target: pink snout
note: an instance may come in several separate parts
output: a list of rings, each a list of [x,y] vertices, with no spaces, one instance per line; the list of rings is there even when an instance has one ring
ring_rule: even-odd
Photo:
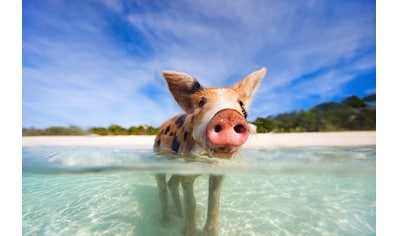
[[[225,109],[218,112],[211,120],[208,124],[206,132],[207,139],[213,146],[217,148],[232,147],[236,147],[240,146],[245,143],[248,138],[249,134],[249,130],[248,125],[243,115],[236,111],[231,109]]]

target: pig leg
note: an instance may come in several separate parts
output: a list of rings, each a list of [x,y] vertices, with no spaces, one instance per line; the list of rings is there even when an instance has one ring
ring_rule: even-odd
[[[166,181],[166,175],[164,174],[160,174],[156,175],[156,180],[158,187],[158,192],[160,201],[161,209],[161,223],[163,224],[167,223],[169,219],[168,200],[168,193]]]
[[[196,202],[194,194],[194,181],[197,176],[182,176],[182,184],[184,196],[184,204],[185,218],[184,231],[184,235],[189,236],[194,236],[196,231],[195,216]]]
[[[181,218],[182,218],[183,215],[182,208],[179,191],[179,187],[181,176],[177,175],[172,175],[168,182],[168,187],[170,191],[172,198],[173,201],[175,205],[176,211],[176,215]]]
[[[214,175],[210,175],[209,178],[209,185],[208,206],[207,218],[206,222],[202,235],[210,236],[214,236],[218,235],[218,221],[220,197],[221,187],[223,180],[224,176]]]

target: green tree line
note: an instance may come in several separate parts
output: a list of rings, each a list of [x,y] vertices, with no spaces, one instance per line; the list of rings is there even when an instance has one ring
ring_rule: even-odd
[[[92,127],[86,130],[74,125],[68,127],[56,126],[49,127],[44,129],[30,128],[22,128],[22,136],[54,136],[59,135],[57,136],[82,135],[88,135],[92,134],[105,136],[106,135],[155,135],[158,129],[151,126],[141,125],[137,127],[136,126],[132,126],[128,128],[125,128],[115,124],[113,124],[107,127]]]
[[[339,103],[333,102],[322,103],[315,106],[306,112],[304,110],[280,114],[263,118],[259,117],[252,123],[256,125],[258,133],[275,132],[310,132],[333,131],[366,130],[376,130],[376,93],[360,98],[357,96],[352,96],[348,97]],[[30,128],[22,128],[22,136],[57,135],[87,135],[91,134],[102,135],[152,135],[156,134],[159,128],[145,125],[133,126],[126,128],[113,124],[107,127],[92,127],[86,130],[74,125],[67,127],[57,126],[49,127],[44,129]]]
[[[307,111],[298,111],[280,114],[273,116],[269,116],[265,118],[258,118],[252,123],[256,125],[258,133],[273,132],[308,132],[331,131],[371,130],[376,130],[376,93],[360,98],[357,96],[351,96],[344,99],[341,103],[333,102],[322,103],[315,106]]]

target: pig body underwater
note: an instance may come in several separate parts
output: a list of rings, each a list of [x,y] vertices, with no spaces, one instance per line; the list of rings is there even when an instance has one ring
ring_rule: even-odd
[[[169,89],[176,101],[185,112],[174,117],[162,124],[155,138],[153,148],[156,153],[182,153],[203,152],[212,157],[229,159],[237,153],[248,138],[252,127],[246,120],[248,107],[252,97],[266,73],[267,69],[263,68],[250,74],[231,87],[223,87],[203,88],[196,79],[185,73],[169,71],[164,71],[162,74],[168,85]],[[165,174],[158,174],[156,177],[161,207],[162,220],[167,222],[170,214],[168,206],[168,193],[169,191],[175,206],[176,215],[184,218],[184,235],[196,235],[195,210],[196,204],[193,186],[196,175],[172,175],[168,181]],[[209,175],[209,182],[208,208],[206,224],[201,235],[218,235],[218,220],[221,184],[224,176],[216,175]],[[183,190],[183,206],[180,199],[179,187],[181,183]]]

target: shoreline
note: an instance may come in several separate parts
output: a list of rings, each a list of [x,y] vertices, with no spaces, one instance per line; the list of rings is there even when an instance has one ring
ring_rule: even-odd
[[[376,145],[376,131],[344,131],[340,132],[315,132],[293,133],[272,133],[252,134],[242,148],[257,149],[265,148],[288,147],[319,146],[351,146]],[[117,136],[104,136],[89,135],[85,136],[22,136],[22,147],[47,146],[97,146],[110,147],[129,148],[152,149],[153,142],[155,137],[154,135],[139,135]]]

